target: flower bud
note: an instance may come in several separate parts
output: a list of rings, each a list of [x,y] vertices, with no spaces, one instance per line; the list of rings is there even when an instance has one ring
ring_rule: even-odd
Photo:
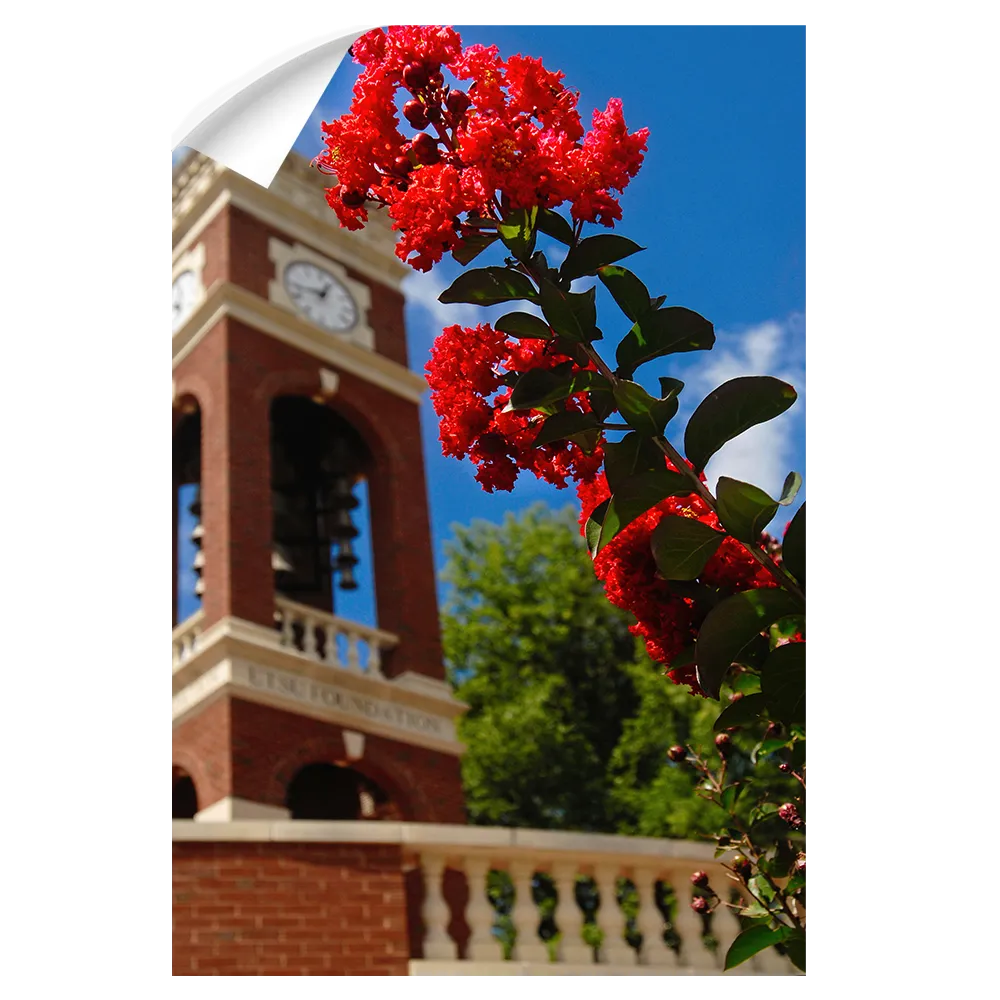
[[[409,158],[405,156],[399,156],[394,159],[393,164],[394,170],[396,174],[405,176],[412,171],[413,165]]]
[[[471,103],[470,99],[466,93],[460,90],[451,90],[447,96],[445,103],[449,111],[456,116],[461,116],[467,111]]]
[[[687,751],[685,747],[677,745],[670,747],[667,752],[667,758],[674,762],[683,762],[687,757]]]
[[[350,208],[362,206],[366,200],[366,193],[348,189],[342,184],[339,189],[340,199],[345,206]]]
[[[733,748],[731,738],[728,733],[724,732],[716,736],[715,741],[715,745],[719,753],[723,758],[727,758],[732,752]]]
[[[428,85],[432,88],[440,88],[444,82],[443,74],[438,69],[428,73]]]
[[[437,122],[441,120],[442,115],[442,111],[439,104],[428,104],[425,110],[426,116],[429,122]]]
[[[790,766],[788,762],[784,762],[778,763],[778,769],[783,773],[788,773],[790,770]]]
[[[419,100],[413,99],[404,103],[403,114],[411,126],[418,129],[426,127],[429,121],[427,113],[427,108]]]
[[[695,871],[690,877],[691,884],[697,887],[702,888],[707,887],[709,877],[707,873],[703,871]]]
[[[800,853],[797,857],[794,865],[796,872],[804,873],[806,868],[806,857],[805,853]]]
[[[418,163],[425,165],[436,163],[439,159],[439,152],[435,140],[426,133],[420,132],[412,139],[412,148]]]
[[[794,829],[802,826],[802,819],[798,814],[797,809],[794,803],[788,802],[782,805],[778,810],[778,816]]]
[[[744,855],[737,855],[732,859],[730,863],[735,873],[745,880],[749,879],[752,872],[752,866],[749,860]]]
[[[730,697],[730,701],[734,703],[740,701],[744,696],[743,692],[734,692]]]
[[[700,914],[708,912],[710,907],[709,901],[705,897],[697,896],[691,899],[691,908]]]
[[[403,80],[408,89],[415,91],[426,87],[428,80],[428,71],[422,63],[411,63],[404,67],[403,74]]]
[[[782,734],[782,728],[780,724],[776,722],[771,722],[768,726],[764,734],[764,739],[768,739],[779,738]]]

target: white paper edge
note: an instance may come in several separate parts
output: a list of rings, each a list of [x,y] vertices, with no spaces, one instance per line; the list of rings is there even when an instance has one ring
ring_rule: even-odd
[[[191,147],[264,187],[268,187],[339,66],[350,45],[370,27],[361,27],[318,44],[313,42],[269,60],[214,95],[189,113],[172,135],[173,148]]]

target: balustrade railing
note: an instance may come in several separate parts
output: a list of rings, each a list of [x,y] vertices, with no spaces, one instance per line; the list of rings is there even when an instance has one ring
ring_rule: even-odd
[[[174,628],[172,634],[172,651],[173,667],[175,671],[186,662],[197,651],[199,639],[202,632],[203,613],[200,609]]]
[[[276,601],[275,622],[283,646],[294,649],[313,660],[330,666],[382,678],[382,662],[385,654],[399,643],[398,637],[382,630],[359,624],[299,603],[278,597]]]

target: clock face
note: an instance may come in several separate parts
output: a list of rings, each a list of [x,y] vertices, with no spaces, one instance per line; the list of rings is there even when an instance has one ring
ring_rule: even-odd
[[[189,270],[183,272],[175,279],[172,288],[173,331],[176,332],[185,321],[193,310],[197,300],[198,292],[198,283],[194,272]]]
[[[307,261],[295,261],[286,267],[283,280],[286,291],[298,310],[313,322],[327,330],[336,332],[351,330],[358,318],[357,307],[348,290],[329,272]]]

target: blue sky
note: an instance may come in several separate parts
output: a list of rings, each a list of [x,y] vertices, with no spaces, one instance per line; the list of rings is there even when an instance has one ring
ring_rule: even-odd
[[[799,390],[800,398],[787,413],[728,444],[708,466],[710,487],[720,473],[750,481],[776,495],[789,470],[805,473],[805,33],[803,27],[458,27],[464,43],[497,44],[504,56],[520,53],[542,58],[548,68],[564,71],[567,85],[580,91],[579,108],[587,126],[592,108],[604,108],[610,97],[621,97],[628,127],[651,129],[645,164],[621,200],[624,217],[615,229],[649,248],[628,263],[654,293],[704,314],[716,327],[716,349],[661,360],[640,368],[639,379],[655,389],[657,376],[669,374],[685,380],[681,411],[668,430],[677,441],[687,416],[706,394],[724,380],[746,374],[769,374],[784,378]],[[475,481],[472,464],[441,456],[434,413],[426,399],[421,412],[435,551],[439,569],[452,524],[483,518],[493,521],[539,500],[557,507],[576,503],[572,489],[558,490],[523,474],[513,493],[485,494]],[[448,259],[427,276],[416,272],[405,281],[410,367],[421,372],[435,336],[445,324],[482,322],[507,310],[440,305],[435,298],[461,269]],[[359,67],[345,59],[293,146],[309,158],[323,149],[319,123],[345,113]],[[611,351],[627,327],[615,327],[616,308],[599,288],[599,324],[605,332],[604,348]],[[368,586],[338,610],[368,622],[373,617]],[[804,487],[797,502],[772,521],[771,531],[778,534],[806,496]]]

